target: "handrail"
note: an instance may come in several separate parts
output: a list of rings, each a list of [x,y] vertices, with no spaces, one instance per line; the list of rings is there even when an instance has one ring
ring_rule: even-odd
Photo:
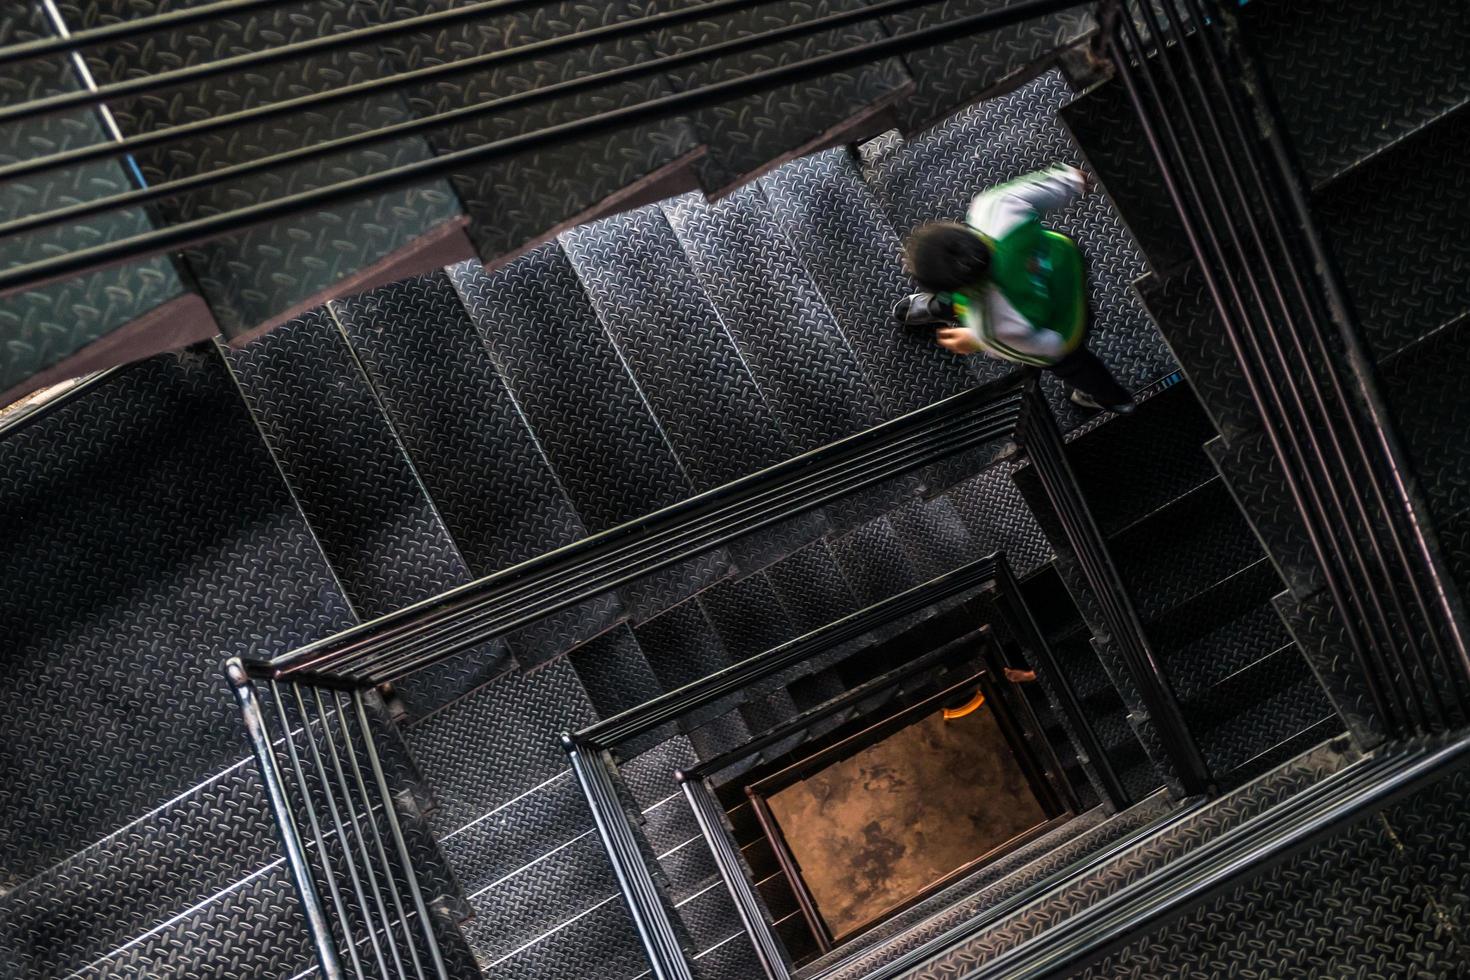
[[[1258,146],[1262,136],[1245,122],[1268,113],[1257,77],[1244,93],[1229,69],[1246,70],[1233,37],[1234,17],[1213,0],[1165,0],[1163,23],[1150,3],[1138,5],[1151,37],[1142,39],[1128,3],[1112,6],[1107,33],[1115,64],[1149,144],[1258,413],[1347,636],[1378,723],[1390,736],[1424,733],[1470,722],[1470,673],[1459,610],[1442,584],[1446,577],[1425,542],[1396,445],[1385,430],[1370,372],[1359,370],[1355,383],[1369,408],[1370,420],[1363,419],[1328,333],[1330,324],[1355,368],[1363,360],[1357,339],[1281,142],[1278,123],[1264,126],[1271,159]],[[1198,103],[1215,144],[1207,144],[1194,118]],[[1288,225],[1298,226],[1312,253],[1304,257]],[[1250,268],[1249,255],[1261,255],[1264,279]],[[1180,3],[1186,3],[1196,29],[1187,33]],[[1290,222],[1279,211],[1282,198],[1291,202]],[[1160,56],[1172,40],[1178,56]]]
[[[976,591],[996,577],[996,555],[992,555],[970,563],[721,670],[713,674],[578,731],[572,738],[580,744],[609,749],[718,701],[775,674],[951,598]]]
[[[138,35],[175,28],[224,14],[231,15],[283,5],[297,0],[216,0],[216,1],[143,17],[122,20],[98,27],[72,32],[65,36],[44,37],[0,47],[0,65],[76,50],[98,44],[114,42]]]
[[[291,875],[307,921],[307,930],[322,973],[329,980],[342,980],[343,974],[321,900],[317,892],[305,851],[260,704],[252,682],[237,659],[226,664],[227,678],[237,698],[243,722],[267,792],[267,799],[281,837]]]
[[[285,852],[284,857],[302,905],[308,937],[323,976],[411,975],[428,980],[449,980],[449,971],[379,751],[363,690],[325,692],[290,681],[251,679],[238,657],[226,662],[225,673],[236,695]],[[334,915],[329,915],[316,883],[325,882]],[[284,746],[289,765],[280,764],[276,746]],[[302,825],[310,830],[310,840],[303,840]]]
[[[692,967],[679,942],[670,913],[659,895],[657,886],[640,850],[630,819],[618,797],[613,780],[614,768],[605,751],[564,734],[562,741],[576,779],[587,801],[598,834],[608,854],[613,871],[628,907],[632,921],[647,954],[655,980],[694,980]]]
[[[0,270],[0,296],[6,296],[85,272],[202,243],[300,213],[346,203],[484,166],[517,154],[667,118],[750,95],[755,95],[971,35],[994,30],[1083,4],[1081,0],[1025,0],[1004,8],[965,16],[719,82],[715,82],[477,146],[461,148],[384,170],[234,209]],[[916,7],[936,0],[913,0]]]
[[[993,601],[1006,628],[1027,655],[1032,666],[1038,668],[1043,685],[1056,701],[1069,735],[1076,744],[1083,770],[1095,779],[1101,796],[1116,810],[1122,810],[1134,801],[1124,786],[1094,729],[1083,710],[1075,689],[1038,624],[1009,564],[1002,555],[997,568],[997,587]]]
[[[739,853],[722,825],[722,809],[704,779],[693,778],[690,774],[680,772],[675,774],[703,837],[709,844],[720,876],[730,894],[741,922],[754,947],[757,957],[768,980],[790,980],[791,975],[781,943],[767,919],[755,890],[745,872]]]
[[[962,980],[1037,980],[1072,976],[1130,937],[1186,912],[1237,886],[1243,880],[1262,875],[1294,855],[1415,792],[1470,760],[1470,737],[1447,742],[1381,751],[1378,758],[1363,761],[1309,799],[1305,793],[1274,807],[1193,850],[1153,873],[1142,877],[1052,928],[1036,941],[1006,950],[961,975]]]
[[[365,684],[389,680],[640,577],[843,496],[1008,434],[1019,414],[1021,377],[1017,375],[958,395],[476,581],[410,607],[269,660],[246,662],[254,676],[300,676]]]
[[[8,220],[0,225],[0,237],[18,235],[104,212],[178,196],[188,190],[209,187],[291,163],[299,165],[359,146],[439,130],[475,117],[520,110],[545,102],[658,75],[781,42],[795,40],[894,13],[902,13],[931,0],[875,0],[871,4],[600,71],[427,114],[418,114],[380,127],[362,130],[142,187]],[[565,49],[606,42],[626,35],[650,33],[721,14],[738,12],[771,0],[707,0],[697,5],[677,8],[468,57],[424,66],[385,77],[366,80],[149,131],[0,165],[0,179],[6,180],[104,158],[121,158],[151,148],[163,148],[212,133],[331,104],[455,75],[490,70],[503,62],[542,58]],[[453,13],[459,17],[472,8],[456,8]]]
[[[1115,645],[1143,701],[1150,722],[1159,733],[1165,758],[1159,761],[1169,765],[1186,795],[1213,794],[1216,784],[1203,755],[1188,726],[1163,669],[1143,631],[1141,621],[1066,458],[1064,440],[1038,386],[1027,389],[1027,404],[1015,436],[1035,466],[1037,476],[1062,526],[1088,584],[1099,605],[1108,633],[1107,639]]]

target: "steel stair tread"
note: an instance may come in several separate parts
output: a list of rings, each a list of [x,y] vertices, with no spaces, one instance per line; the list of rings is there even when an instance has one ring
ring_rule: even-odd
[[[0,482],[9,587],[0,602],[10,625],[11,645],[24,653],[1,700],[10,764],[5,768],[7,822],[0,826],[0,867],[9,883],[29,877],[215,774],[242,756],[237,713],[219,671],[225,656],[280,652],[352,625],[353,617],[307,524],[293,503],[217,353],[206,347],[155,358],[123,371],[0,443]],[[209,483],[210,493],[178,492]]]
[[[1247,821],[1343,766],[1345,757],[1329,746],[1301,757],[1175,821],[1171,821],[1142,842],[1113,858],[1103,870],[1060,888],[934,958],[924,969],[953,969],[966,962],[974,963],[1025,943],[1048,928],[1220,834]]]
[[[1324,2],[1305,2],[1244,6],[1239,15],[1243,32],[1248,36],[1310,183],[1316,187],[1393,148],[1439,118],[1470,102],[1470,33],[1451,5],[1422,0],[1399,4],[1373,13]]]

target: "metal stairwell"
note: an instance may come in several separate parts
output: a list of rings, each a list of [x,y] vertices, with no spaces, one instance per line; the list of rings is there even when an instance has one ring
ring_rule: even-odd
[[[1271,602],[1282,585],[1201,447],[1213,432],[1186,385],[1175,385],[1143,401],[1136,416],[1076,436],[1070,454],[1084,493],[1102,502],[1094,513],[1117,563],[1120,577],[1134,599],[1144,629],[1179,700],[1187,723],[1199,738],[1209,770],[1225,786],[1238,784],[1342,730],[1331,708]],[[1139,457],[1147,451],[1163,464],[1133,486],[1118,469],[1116,460]],[[1024,471],[1017,477],[1025,494],[1035,500],[1040,492],[1033,475]]]
[[[1202,151],[1185,162],[1197,172],[1169,171],[1174,190],[1185,194],[1188,231],[1204,259],[1178,272],[1155,271],[1167,281],[1151,286],[1165,331],[1176,335],[1186,370],[1207,380],[1197,386],[1226,440],[1213,449],[1264,542],[1276,558],[1291,593],[1278,601],[1327,688],[1361,740],[1370,745],[1386,732],[1454,726],[1458,683],[1440,664],[1456,647],[1460,614],[1421,493],[1408,471],[1371,368],[1368,320],[1359,328],[1345,283],[1324,244],[1330,225],[1317,230],[1306,194],[1329,194],[1342,165],[1331,161],[1359,145],[1369,154],[1423,124],[1420,117],[1385,122],[1396,113],[1382,100],[1384,90],[1402,82],[1404,98],[1433,104],[1460,83],[1453,64],[1422,85],[1389,73],[1346,103],[1341,114],[1312,112],[1315,87],[1300,80],[1342,70],[1326,46],[1306,50],[1270,26],[1278,15],[1247,7],[1219,31],[1180,36],[1173,59],[1147,58],[1131,82],[1136,90],[1179,92],[1198,117],[1171,135],[1154,132],[1175,168],[1179,138],[1215,140],[1238,129],[1244,136],[1232,154]],[[1249,73],[1270,69],[1283,93],[1285,133],[1278,127],[1261,136],[1245,126],[1229,86],[1210,98],[1220,73],[1237,69]],[[1365,493],[1350,496],[1317,485],[1291,461],[1295,453],[1354,477]],[[1241,291],[1229,258],[1251,242],[1270,263],[1257,288]],[[1219,191],[1258,184],[1276,188],[1236,216],[1222,220],[1212,201]],[[1435,44],[1408,40],[1415,30],[1432,36],[1436,15],[1426,13],[1406,33],[1391,33],[1387,46],[1404,44],[1404,64],[1435,56]],[[1336,15],[1326,15],[1316,28],[1338,36],[1342,53],[1379,47]],[[1278,341],[1262,343],[1257,318],[1274,315],[1285,329]],[[1298,179],[1285,138],[1306,145],[1308,170]],[[1322,521],[1340,512],[1343,527],[1359,527],[1356,540],[1341,541]],[[1444,689],[1448,701],[1419,703],[1419,693],[1399,689]],[[1283,429],[1277,416],[1285,408],[1298,413],[1300,431]],[[1216,302],[1201,305],[1199,287],[1208,280]],[[1158,169],[1145,166],[1134,199]],[[1238,359],[1221,340],[1228,334],[1240,345]],[[1159,240],[1181,233],[1177,217]],[[1261,382],[1278,376],[1274,395]],[[1324,156],[1327,140],[1342,143]]]
[[[8,338],[31,356],[0,384],[15,394],[221,332],[240,343],[326,301],[475,256],[500,265],[573,225],[690,189],[722,195],[794,156],[872,136],[897,117],[930,119],[1054,58],[1053,48],[1076,39],[1086,17],[1060,14],[1030,24],[1029,11],[982,5],[913,16],[906,1],[869,12],[866,4],[720,0],[669,6],[617,2],[592,11],[552,1],[366,7],[329,0],[294,5],[284,0],[234,9],[213,6],[182,12],[163,4],[55,4],[52,18],[38,5],[23,5],[4,21],[5,129],[26,144],[1,163],[27,201],[6,220],[52,231],[7,237],[10,267],[173,228],[245,221],[231,233],[177,241],[179,276],[166,258],[129,265],[129,285],[83,260],[68,289],[27,282],[28,303],[10,306]],[[978,78],[956,42],[924,47],[952,22],[965,29],[1004,24],[1006,33],[971,47],[985,62]],[[347,185],[380,177],[402,185],[383,193],[355,194]],[[79,324],[55,305],[78,297],[93,301]],[[874,45],[889,45],[888,58],[851,56]],[[277,209],[276,220],[250,221],[255,207]],[[406,176],[424,165],[437,171],[424,181]],[[1039,2],[1035,15],[1071,5]],[[917,41],[894,44],[893,34],[916,33]],[[795,103],[807,109],[796,125],[788,108]],[[915,65],[932,77],[915,86]],[[752,87],[747,77],[780,75]],[[152,211],[121,210],[136,201]]]
[[[12,599],[1,601],[22,640],[10,669],[12,816],[0,909],[0,968],[20,976],[390,975],[389,953],[405,975],[579,979],[1124,976],[1182,969],[1217,976],[1245,953],[1266,972],[1350,972],[1373,963],[1372,944],[1328,944],[1346,904],[1375,943],[1428,976],[1454,976],[1460,949],[1464,746],[1454,736],[1383,743],[1381,725],[1321,603],[1321,577],[1229,358],[1208,350],[1208,301],[1182,314],[1165,303],[1200,287],[1169,225],[1134,217],[1150,198],[1103,152],[1106,113],[1128,108],[1107,84],[1078,101],[1056,71],[919,134],[786,163],[714,204],[686,195],[569,231],[488,273],[472,262],[330,304],[237,351],[208,346],[127,369],[0,437]],[[996,655],[1041,674],[1025,691],[1078,816],[846,947],[806,962],[799,912],[766,857],[738,849],[739,814],[711,811],[704,780],[818,741],[861,710],[832,708],[869,684],[861,712],[939,682],[907,662],[984,621]],[[975,187],[1077,153],[1055,117],[1062,111],[1123,214],[1143,233],[1139,250],[1107,198],[1095,195],[1058,219],[1090,255],[1099,349],[1145,396],[1134,418],[1082,417],[1052,388],[972,387],[975,374],[883,323],[888,303],[908,287],[896,260],[898,233],[920,219],[953,215]],[[1422,331],[1378,287],[1414,265],[1394,242],[1433,233],[1426,188],[1393,181],[1406,160],[1456,161],[1464,108],[1383,135],[1359,125],[1364,156],[1343,167],[1310,109],[1285,110],[1313,161],[1314,207],[1356,304],[1395,344],[1371,348],[1454,578],[1463,580],[1453,416],[1459,292],[1429,290]],[[1260,59],[1277,86],[1322,70],[1284,38]],[[245,660],[231,669],[253,742],[246,748],[216,669],[222,652]],[[358,805],[381,850],[356,861],[344,811]],[[1299,15],[1252,4],[1242,17],[1247,32]],[[1203,405],[1172,375],[1175,360],[1145,310],[1155,313]],[[1433,268],[1452,271],[1460,253],[1446,242]],[[1258,924],[1272,914],[1287,926],[1263,941]],[[1424,103],[1458,107],[1453,84]],[[1299,754],[1344,728],[1355,736]]]
[[[4,953],[16,976],[166,974],[215,959],[233,959],[242,971],[289,974],[309,967],[310,953],[255,771],[206,646],[269,650],[328,634],[353,622],[349,606],[263,446],[218,356],[207,350],[155,359],[125,371],[5,439],[8,556],[17,585],[5,593],[14,629],[6,716],[12,726],[7,813],[15,823],[6,833],[7,907]],[[235,949],[225,925],[260,939]],[[13,658],[28,651],[29,667]]]
[[[532,532],[519,552],[485,530],[483,501],[471,512],[463,499],[497,500],[496,473],[443,465],[467,444],[500,455],[514,444],[530,464],[516,467],[517,480],[541,471],[540,483],[514,485],[515,517],[522,520],[532,499],[548,501],[552,535],[579,534],[578,522],[541,454],[557,458],[558,404],[537,398],[534,375],[521,372],[519,389],[508,349],[497,359],[467,330],[466,289],[453,295],[444,279],[433,278],[381,290],[310,315],[227,359],[265,439],[358,615],[380,615],[567,540]],[[862,511],[845,515],[850,530],[826,544],[811,545],[761,574],[730,585],[731,595],[721,599],[719,587],[659,616],[657,603],[641,616],[640,634],[675,616],[745,656],[863,604],[877,601],[972,556],[977,547],[942,498],[930,504],[912,503],[892,518],[863,521]],[[625,626],[578,649],[567,663],[576,684],[600,715],[657,692],[661,680]],[[484,683],[514,664],[492,642],[483,654],[475,651],[394,685],[395,702],[427,725],[439,724],[488,690]],[[198,909],[184,908],[162,928],[106,952],[146,961],[175,947],[196,923],[248,912],[289,886],[278,864],[231,882],[216,878],[222,889]],[[571,621],[563,614],[538,636],[530,625],[505,642],[523,668],[561,652],[541,645],[546,634],[557,636],[562,650],[617,618],[617,607],[604,604]],[[796,706],[784,689],[739,706],[737,729],[758,730],[793,714]],[[452,843],[457,826],[441,831],[451,861],[480,910],[506,908],[499,891],[463,874]],[[774,347],[766,360],[772,384],[791,386],[803,354]],[[909,344],[884,353],[889,372],[914,374],[907,364],[936,363],[929,348]],[[751,599],[779,604],[775,632],[749,633]],[[730,203],[737,220],[763,222],[766,236],[784,233],[748,197]],[[697,726],[688,736],[712,750],[729,744],[729,730],[711,740],[717,726]],[[506,955],[531,960],[554,947],[543,950],[477,950],[487,962]],[[710,957],[736,958],[738,946],[723,935]],[[834,589],[823,599],[811,592],[813,573],[829,578]],[[774,556],[811,538],[809,530],[795,539],[781,534]],[[409,317],[432,337],[387,329]],[[870,241],[894,234],[876,221],[860,232]],[[710,894],[689,911],[692,922],[717,922],[703,908]],[[622,364],[600,376],[627,386],[626,361]],[[299,944],[261,953],[295,958],[305,951]],[[559,467],[566,473],[581,468],[578,456],[562,454]],[[868,504],[865,510],[886,509],[899,501],[890,494]],[[644,499],[617,516],[633,516],[657,501]],[[590,493],[581,503],[595,513],[602,504]],[[426,764],[438,798],[442,776]],[[630,667],[643,682],[627,688]],[[595,913],[601,923],[613,911],[602,906]],[[464,389],[487,393],[466,402]],[[894,385],[892,395],[915,396]],[[788,218],[785,234],[800,227]]]

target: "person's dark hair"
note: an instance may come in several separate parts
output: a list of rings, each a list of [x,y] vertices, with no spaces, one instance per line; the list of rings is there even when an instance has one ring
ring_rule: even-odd
[[[976,285],[987,276],[991,259],[991,248],[972,228],[960,223],[945,222],[922,225],[910,235],[905,248],[907,265],[915,280],[925,289],[934,292],[949,292]]]

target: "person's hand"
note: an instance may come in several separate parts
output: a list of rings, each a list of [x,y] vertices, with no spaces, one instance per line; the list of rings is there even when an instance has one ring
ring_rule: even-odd
[[[958,327],[948,327],[939,330],[936,335],[937,343],[945,349],[958,354],[971,354],[979,352],[982,347],[969,330]]]
[[[1004,674],[1006,679],[1012,683],[1029,683],[1035,681],[1036,675],[1034,671],[1030,670],[1023,670],[1011,667],[1004,667]]]

